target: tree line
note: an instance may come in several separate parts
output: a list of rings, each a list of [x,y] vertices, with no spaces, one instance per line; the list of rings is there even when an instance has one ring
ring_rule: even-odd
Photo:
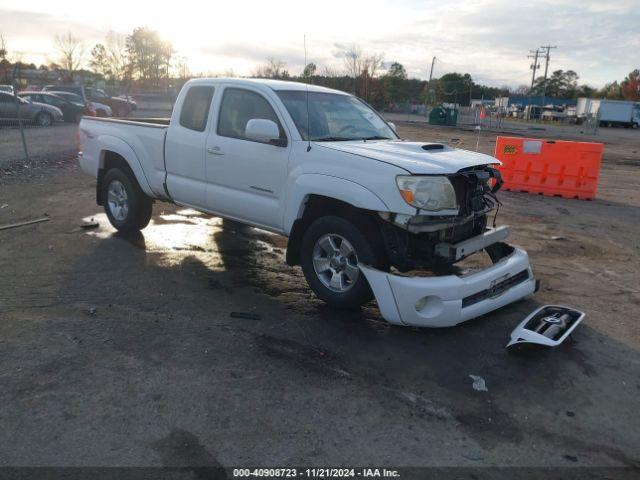
[[[622,99],[640,101],[640,69],[633,70],[623,80],[609,83],[599,90],[579,82],[579,76],[574,70],[556,70],[546,79],[538,76],[531,87],[523,85],[516,88],[487,86],[476,82],[469,73],[450,72],[428,81],[409,77],[404,66],[396,61],[385,62],[384,53],[365,53],[359,45],[353,44],[341,47],[342,68],[327,66],[320,68],[315,63],[308,63],[299,74],[291,74],[284,60],[268,58],[252,72],[252,77],[283,79],[311,83],[353,93],[380,109],[399,104],[429,104],[452,103],[469,106],[471,99],[491,99],[501,96],[515,95],[557,97],[571,99],[583,96],[595,98]],[[27,68],[59,71],[66,82],[72,83],[78,74],[90,74],[103,79],[109,84],[132,85],[147,87],[166,86],[170,81],[179,84],[194,76],[189,70],[187,59],[176,55],[171,43],[163,39],[156,31],[146,27],[137,27],[127,36],[110,31],[102,42],[94,45],[88,53],[82,41],[71,33],[56,36],[53,43],[58,57],[50,64],[38,66],[17,61],[19,68]],[[7,60],[8,48],[5,39],[0,34],[0,65],[6,72],[12,64]],[[233,71],[226,71],[225,76],[234,76]]]
[[[365,54],[358,45],[343,47],[341,54],[343,61],[342,71],[327,66],[321,70],[313,63],[307,64],[300,75],[291,75],[284,61],[271,58],[254,70],[252,77],[284,79],[311,83],[353,93],[364,99],[378,109],[383,109],[398,104],[431,104],[452,103],[464,106],[470,105],[471,99],[491,99],[509,95],[554,97],[570,99],[585,97],[640,101],[640,69],[633,70],[621,82],[615,81],[607,84],[600,90],[585,84],[579,84],[579,75],[573,70],[554,70],[547,79],[540,77],[536,78],[532,87],[524,85],[514,88],[507,86],[497,87],[485,85],[475,82],[469,73],[450,72],[429,81],[408,77],[405,67],[398,62],[384,62],[384,54]]]

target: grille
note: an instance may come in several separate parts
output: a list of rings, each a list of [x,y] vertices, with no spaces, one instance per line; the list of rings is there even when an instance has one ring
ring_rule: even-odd
[[[494,285],[490,289],[485,289],[462,299],[462,308],[465,308],[489,298],[496,297],[512,287],[526,281],[529,277],[529,271],[526,269]]]

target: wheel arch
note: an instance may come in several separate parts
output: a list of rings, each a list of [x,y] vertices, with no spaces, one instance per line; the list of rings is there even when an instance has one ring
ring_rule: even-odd
[[[322,215],[335,215],[352,219],[357,217],[370,215],[376,211],[387,211],[388,207],[374,192],[355,182],[341,178],[322,174],[305,174],[298,177],[295,182],[288,200],[284,218],[284,230],[289,237],[286,256],[286,260],[289,265],[296,265],[300,263],[300,245],[305,228],[315,219]]]
[[[363,229],[368,230],[372,240],[374,235],[379,234],[375,220],[375,211],[360,208],[344,201],[322,195],[314,194],[310,194],[306,197],[301,216],[294,221],[289,234],[286,255],[286,263],[291,266],[299,265],[301,261],[300,257],[302,240],[305,230],[317,219],[326,216],[334,216],[346,219]],[[382,241],[381,236],[378,240]]]
[[[112,137],[103,136],[98,139],[103,148],[99,154],[99,160],[97,180],[97,201],[98,205],[102,205],[103,199],[101,198],[102,182],[105,173],[112,168],[121,168],[129,172],[137,182],[139,186],[146,195],[153,197],[153,193],[145,176],[140,161],[131,147],[122,140]]]

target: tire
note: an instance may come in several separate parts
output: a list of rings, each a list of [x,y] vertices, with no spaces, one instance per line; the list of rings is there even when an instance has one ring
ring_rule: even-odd
[[[83,115],[83,113],[77,113],[74,121],[79,124],[82,119]]]
[[[117,230],[124,233],[137,231],[141,230],[147,226],[152,216],[152,201],[140,188],[133,174],[114,167],[106,173],[101,183],[101,197],[103,201],[105,211],[110,222]]]
[[[374,241],[379,238],[376,231],[366,233],[371,227],[364,221],[355,223],[337,216],[325,216],[317,219],[309,225],[303,235],[301,246],[301,266],[309,286],[318,297],[332,307],[343,308],[356,308],[373,299],[373,294],[365,277],[357,266],[359,262],[381,269],[388,269],[382,242]],[[333,279],[337,272],[343,280],[334,282]],[[343,250],[343,241],[347,241]],[[348,254],[350,249],[354,254]]]
[[[44,112],[42,112],[37,115],[35,120],[37,125],[41,127],[48,127],[52,125],[53,123],[53,118],[51,114]]]

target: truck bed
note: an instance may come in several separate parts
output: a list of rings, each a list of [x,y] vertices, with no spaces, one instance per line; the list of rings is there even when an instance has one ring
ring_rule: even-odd
[[[84,170],[97,176],[100,165],[104,160],[102,150],[107,150],[130,160],[130,166],[134,171],[142,189],[148,195],[155,198],[165,198],[167,195],[164,188],[165,175],[164,148],[166,133],[169,126],[169,119],[159,118],[102,118],[83,116],[80,125],[80,136],[84,147],[82,156],[80,160]]]

